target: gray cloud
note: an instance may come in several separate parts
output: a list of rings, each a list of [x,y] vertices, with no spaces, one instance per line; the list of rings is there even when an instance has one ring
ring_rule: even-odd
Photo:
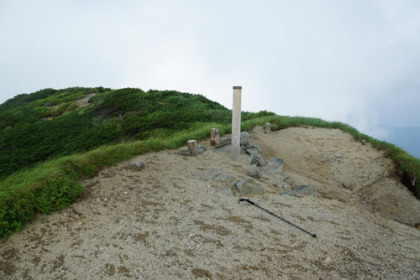
[[[380,126],[387,123],[396,126],[419,126],[420,112],[415,104],[420,104],[419,82],[420,54],[420,7],[418,1],[217,1],[8,1],[0,4],[0,34],[3,42],[0,46],[0,103],[22,92],[31,92],[48,87],[61,88],[71,86],[139,87],[145,89],[172,89],[202,94],[227,106],[231,106],[231,89],[233,85],[243,85],[243,108],[250,111],[269,110],[282,115],[302,115],[347,122],[372,135],[382,138],[386,133]]]

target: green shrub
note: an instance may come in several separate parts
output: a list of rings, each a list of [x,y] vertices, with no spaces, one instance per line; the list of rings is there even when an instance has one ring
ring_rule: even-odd
[[[49,181],[43,183],[42,187],[36,189],[35,194],[34,193],[36,203],[35,208],[38,211],[42,213],[50,213],[67,207],[70,203],[74,202],[83,191],[84,189],[82,185],[76,181],[63,177],[64,178],[59,178]]]
[[[0,237],[5,237],[9,235],[14,232],[21,230],[24,224],[31,219],[35,211],[34,203],[34,198],[32,193],[25,190],[18,190],[6,192],[0,191]]]
[[[153,137],[169,137],[172,133],[189,128],[196,122],[208,122],[229,123],[231,112],[221,105],[202,96],[172,91],[153,91],[145,92],[139,89],[133,89],[129,88],[118,90],[75,88],[47,91],[43,95],[31,102],[15,107],[10,107],[5,111],[0,113],[5,118],[0,118],[0,128],[12,127],[7,133],[0,133],[0,179],[22,168],[28,167],[51,158],[86,151],[105,144],[114,144],[123,141],[143,140]],[[85,108],[77,108],[75,100],[93,92],[98,92],[92,99],[93,105]],[[247,117],[252,119],[253,113],[246,113]],[[55,116],[50,120],[43,119],[50,116]],[[28,95],[25,100],[32,96]]]

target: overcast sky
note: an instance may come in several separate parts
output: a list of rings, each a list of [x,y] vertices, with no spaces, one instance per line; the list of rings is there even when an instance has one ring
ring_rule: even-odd
[[[380,138],[386,135],[385,126],[420,127],[420,1],[386,0],[283,1],[279,0],[240,1],[198,0],[157,1],[63,0],[38,1],[0,0],[0,103],[18,94],[29,93],[45,88],[63,88],[75,86],[134,87],[144,89],[168,89],[201,94],[230,108],[232,104],[232,85],[243,85],[243,109],[250,111],[269,110],[281,115],[299,115],[349,123],[365,133]]]

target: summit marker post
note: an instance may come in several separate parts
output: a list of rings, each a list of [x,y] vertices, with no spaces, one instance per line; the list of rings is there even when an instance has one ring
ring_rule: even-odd
[[[237,161],[239,157],[240,151],[240,141],[241,119],[241,97],[242,87],[240,86],[233,86],[233,96],[232,119],[232,132],[231,143],[232,147],[231,154],[231,159],[235,161]]]

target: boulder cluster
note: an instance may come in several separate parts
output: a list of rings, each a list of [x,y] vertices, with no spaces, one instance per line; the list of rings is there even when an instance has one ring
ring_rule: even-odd
[[[282,195],[303,196],[309,196],[316,197],[316,193],[312,186],[308,185],[304,185],[292,187],[291,178],[283,173],[284,161],[280,158],[274,157],[267,160],[264,158],[262,148],[258,145],[249,142],[249,134],[246,132],[241,132],[240,140],[241,152],[241,156],[248,156],[247,163],[244,168],[243,176],[240,177],[236,174],[229,174],[222,170],[209,172],[204,179],[209,182],[209,186],[216,188],[219,192],[229,196],[260,196],[266,193],[278,193]],[[219,144],[212,149],[213,152],[230,154],[232,148],[231,143],[231,137],[220,139]],[[126,169],[136,172],[143,170],[145,166],[142,161],[134,160],[127,165]],[[183,148],[177,151],[177,155],[188,156],[192,156],[190,152],[187,148]],[[196,155],[200,155],[207,151],[206,147],[202,145],[197,145],[196,151]]]
[[[301,196],[301,195],[316,196],[314,189],[309,185],[302,185],[292,190],[290,177],[286,176],[283,172],[284,161],[280,158],[274,157],[267,160],[264,158],[262,149],[259,145],[253,144],[249,142],[249,134],[246,132],[241,132],[240,142],[241,150],[241,155],[248,155],[248,159],[249,167],[245,168],[244,177],[238,178],[230,174],[226,174],[222,171],[211,172],[207,175],[206,180],[210,181],[212,187],[218,188],[221,192],[227,195],[246,196],[258,196],[262,195],[266,192],[288,195]],[[220,140],[220,144],[213,149],[213,152],[220,152],[231,153],[231,138],[225,138]]]

